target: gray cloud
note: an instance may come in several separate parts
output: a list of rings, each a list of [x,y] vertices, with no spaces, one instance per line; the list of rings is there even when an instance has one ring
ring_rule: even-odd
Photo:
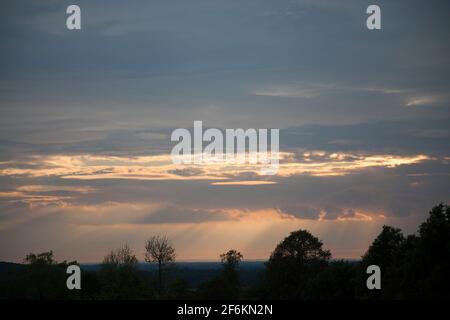
[[[281,215],[312,221],[320,218],[328,221],[359,218],[359,213],[382,214],[389,219],[406,218],[410,226],[416,217],[423,218],[430,207],[440,201],[449,201],[449,183],[450,57],[448,1],[381,1],[383,27],[380,32],[369,32],[365,27],[365,3],[358,1],[267,0],[159,1],[76,1],[82,7],[83,29],[80,33],[65,30],[65,9],[69,1],[6,1],[0,3],[0,209],[3,249],[11,257],[16,246],[22,248],[31,233],[43,243],[51,243],[48,234],[59,238],[79,226],[81,235],[91,232],[88,226],[127,224],[147,227],[231,220],[222,208],[239,209],[242,216],[263,209],[275,210]],[[311,176],[304,174],[273,178],[276,184],[260,186],[211,186],[209,181],[184,181],[90,180],[62,179],[55,176],[7,176],[2,171],[14,162],[14,168],[41,169],[42,165],[28,160],[33,156],[76,154],[131,156],[166,154],[170,149],[169,133],[176,127],[192,128],[193,120],[204,120],[204,127],[235,128],[281,128],[281,151],[294,152],[297,161],[305,161],[302,151],[346,152],[350,163],[360,154],[428,155],[431,160],[389,168],[366,168],[341,176]],[[202,169],[175,169],[170,172],[181,177],[196,176]],[[262,179],[251,172],[241,172],[229,178],[247,180]],[[61,186],[49,189],[19,190],[30,185]],[[312,155],[309,160],[322,163],[325,157]],[[91,192],[80,192],[70,187],[90,187]],[[143,209],[154,204],[163,206],[155,211]],[[119,240],[121,232],[109,236]],[[129,204],[143,205],[138,210]]]
[[[141,224],[153,224],[176,223],[196,223],[226,220],[231,219],[227,215],[219,210],[206,211],[199,209],[190,209],[185,207],[167,206],[153,213],[147,215],[134,222]]]

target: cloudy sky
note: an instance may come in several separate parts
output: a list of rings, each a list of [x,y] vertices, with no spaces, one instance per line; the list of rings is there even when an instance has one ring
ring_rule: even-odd
[[[145,240],[152,235],[166,234],[173,241],[179,259],[217,259],[220,253],[235,247],[248,259],[264,259],[289,232],[303,227],[322,239],[335,258],[359,258],[384,224],[400,227],[407,233],[413,233],[435,203],[450,202],[450,75],[449,1],[399,1],[249,0],[56,1],[8,0],[0,2],[0,260],[21,261],[27,253],[54,250],[57,258],[87,262],[101,261],[106,252],[127,242],[142,260]],[[170,158],[170,134],[174,128],[193,128],[193,120],[202,120],[205,127],[226,128],[280,128],[280,168],[276,176],[262,176],[256,166],[206,165],[174,165]],[[74,2],[81,7],[82,31],[66,30],[66,7]],[[381,7],[382,30],[370,31],[366,28],[366,7],[375,2]]]

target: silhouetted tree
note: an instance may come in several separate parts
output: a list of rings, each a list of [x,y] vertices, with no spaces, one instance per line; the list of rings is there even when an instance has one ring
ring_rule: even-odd
[[[239,252],[233,249],[232,249],[225,253],[220,255],[220,258],[222,263],[225,267],[226,268],[230,268],[234,269],[238,267],[243,258],[243,255]]]
[[[310,298],[310,294],[309,290],[312,282],[316,279],[317,275],[326,268],[328,261],[331,257],[330,251],[322,249],[322,242],[304,229],[293,232],[280,243],[276,247],[266,265],[265,282],[262,295],[269,298],[282,299],[291,298],[306,299]]]
[[[72,299],[80,297],[77,292],[67,290],[66,283],[66,271],[68,264],[66,261],[59,263],[54,259],[52,251],[37,254],[31,253],[24,258],[25,265],[19,272],[11,274],[10,284],[6,287],[8,298],[31,299]],[[71,262],[70,264],[76,264],[76,262]]]
[[[405,239],[401,230],[393,227],[384,225],[380,234],[374,240],[365,254],[363,255],[361,263],[361,275],[359,283],[364,296],[374,298],[394,298],[400,284],[400,274],[401,270],[398,270],[398,266],[401,262],[403,246]],[[367,275],[366,270],[369,265],[375,265],[380,266],[382,278],[382,290],[367,290],[366,283]]]
[[[327,266],[318,273],[314,281],[309,282],[307,290],[309,295],[309,299],[332,300],[349,300],[355,298],[355,294],[357,282],[355,277],[359,269],[359,263],[341,260],[329,262]]]
[[[127,267],[134,268],[138,262],[138,260],[131,249],[127,244],[122,247],[111,251],[104,257],[103,264],[104,266]]]
[[[432,208],[426,221],[420,225],[417,235],[410,235],[404,238],[400,230],[392,227],[384,226],[382,231],[373,242],[369,249],[363,257],[361,265],[361,278],[366,278],[365,269],[368,265],[375,264],[381,268],[382,278],[382,290],[376,290],[368,291],[364,286],[364,282],[359,280],[360,286],[358,296],[366,298],[399,299],[424,299],[449,298],[450,276],[449,272],[450,268],[450,210],[448,206],[441,204]]]
[[[53,258],[53,251],[48,251],[50,252],[45,252],[38,254],[30,253],[25,257],[24,262],[31,265],[36,266],[40,265],[45,266],[49,266],[55,264],[56,262]]]
[[[270,298],[283,299],[450,299],[450,209],[448,205],[441,204],[432,208],[426,221],[420,225],[416,234],[404,237],[400,229],[388,226],[384,226],[360,261],[330,261],[331,255],[329,251],[322,248],[322,242],[305,230],[295,231],[278,244],[267,263],[263,275],[253,288],[242,287],[239,266],[243,258],[240,252],[232,250],[220,255],[223,269],[210,271],[214,278],[201,284],[195,294],[184,278],[175,276],[167,282],[164,294],[155,295],[157,286],[161,290],[161,277],[162,267],[175,259],[175,251],[168,241],[166,237],[152,237],[146,244],[146,261],[158,263],[159,281],[150,277],[146,278],[147,272],[138,270],[138,259],[127,245],[109,252],[105,257],[99,271],[82,271],[82,291],[66,289],[67,266],[77,262],[59,263],[54,259],[52,251],[37,254],[29,253],[24,260],[25,264],[0,263],[0,299],[143,299],[147,298],[186,299],[198,297],[208,299]],[[366,286],[366,267],[373,264],[378,265],[381,269],[381,290],[368,290]]]
[[[405,239],[400,229],[384,225],[381,232],[373,242],[370,246],[368,250],[362,258],[363,265],[366,266],[373,264],[377,264],[381,268],[385,269],[389,268],[399,254],[400,249]]]
[[[136,299],[146,297],[146,289],[145,282],[141,274],[137,269],[138,260],[127,244],[122,247],[111,251],[105,256],[99,273],[101,289],[100,298],[107,299]]]
[[[199,289],[199,294],[202,299],[235,299],[239,298],[241,291],[240,278],[238,268],[244,256],[239,252],[233,249],[219,256],[222,263],[222,272],[211,280],[202,284]]]
[[[145,256],[145,261],[151,263],[158,263],[158,287],[161,294],[162,288],[162,269],[166,264],[171,263],[175,261],[175,249],[170,243],[166,236],[153,236],[146,242],[145,247],[146,251]]]
[[[238,269],[241,262],[242,262],[243,256],[241,253],[233,249],[226,253],[219,255],[221,260],[223,268],[223,279],[225,283],[224,289],[227,293],[229,298],[233,299],[238,297],[240,293],[240,286],[241,288],[239,273]]]
[[[430,298],[435,299],[450,298],[450,211],[450,207],[441,203],[432,209],[427,220],[421,224],[418,231],[419,235],[415,243],[415,251],[409,256],[414,263],[413,266],[409,265],[412,272],[414,272],[415,278],[412,274],[409,278],[415,280],[412,286],[416,289],[413,291],[420,294],[419,298]],[[418,299],[418,296],[413,297]]]

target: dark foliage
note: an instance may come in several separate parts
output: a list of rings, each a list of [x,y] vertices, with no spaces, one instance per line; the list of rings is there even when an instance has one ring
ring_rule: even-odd
[[[166,269],[165,285],[161,287],[161,273],[138,270],[137,265],[138,261],[131,249],[127,246],[114,250],[107,254],[99,270],[82,270],[82,290],[70,290],[66,288],[67,266],[77,262],[55,262],[52,251],[27,255],[23,264],[0,263],[0,299],[242,299],[427,299],[450,299],[450,207],[441,203],[432,209],[427,220],[421,224],[416,234],[404,236],[401,230],[386,225],[370,246],[360,261],[354,262],[332,260],[330,251],[324,249],[321,241],[306,230],[300,230],[293,232],[276,246],[265,266],[264,271],[252,285],[243,285],[241,268],[242,254],[234,249],[220,255],[222,267],[211,274],[210,279],[194,286],[184,278],[174,264]],[[381,290],[368,290],[366,286],[366,268],[370,265],[378,265],[381,270]]]
[[[236,299],[241,297],[241,285],[239,273],[239,265],[243,258],[243,254],[233,249],[225,253],[220,255],[222,266],[222,272],[211,280],[201,285],[197,294],[201,299]]]

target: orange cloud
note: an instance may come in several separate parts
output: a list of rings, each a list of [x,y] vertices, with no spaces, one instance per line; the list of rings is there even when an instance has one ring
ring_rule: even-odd
[[[205,163],[201,165],[193,165],[173,164],[169,154],[149,156],[126,157],[120,156],[99,156],[88,154],[84,155],[66,155],[34,156],[25,161],[4,163],[0,172],[0,176],[56,177],[67,179],[89,180],[98,179],[161,180],[230,180],[244,173],[252,173],[253,177],[260,177],[261,164],[211,163]],[[283,177],[295,175],[330,176],[337,176],[346,175],[356,171],[374,167],[383,167],[390,168],[402,165],[409,165],[432,159],[425,155],[402,156],[385,154],[377,155],[367,155],[336,153],[327,153],[323,151],[314,151],[312,152],[304,152],[300,157],[294,153],[280,153],[280,166],[276,176]],[[241,185],[271,184],[276,182],[255,180],[244,182],[239,179]],[[226,184],[239,184],[231,181]],[[221,185],[220,181],[212,184]]]

